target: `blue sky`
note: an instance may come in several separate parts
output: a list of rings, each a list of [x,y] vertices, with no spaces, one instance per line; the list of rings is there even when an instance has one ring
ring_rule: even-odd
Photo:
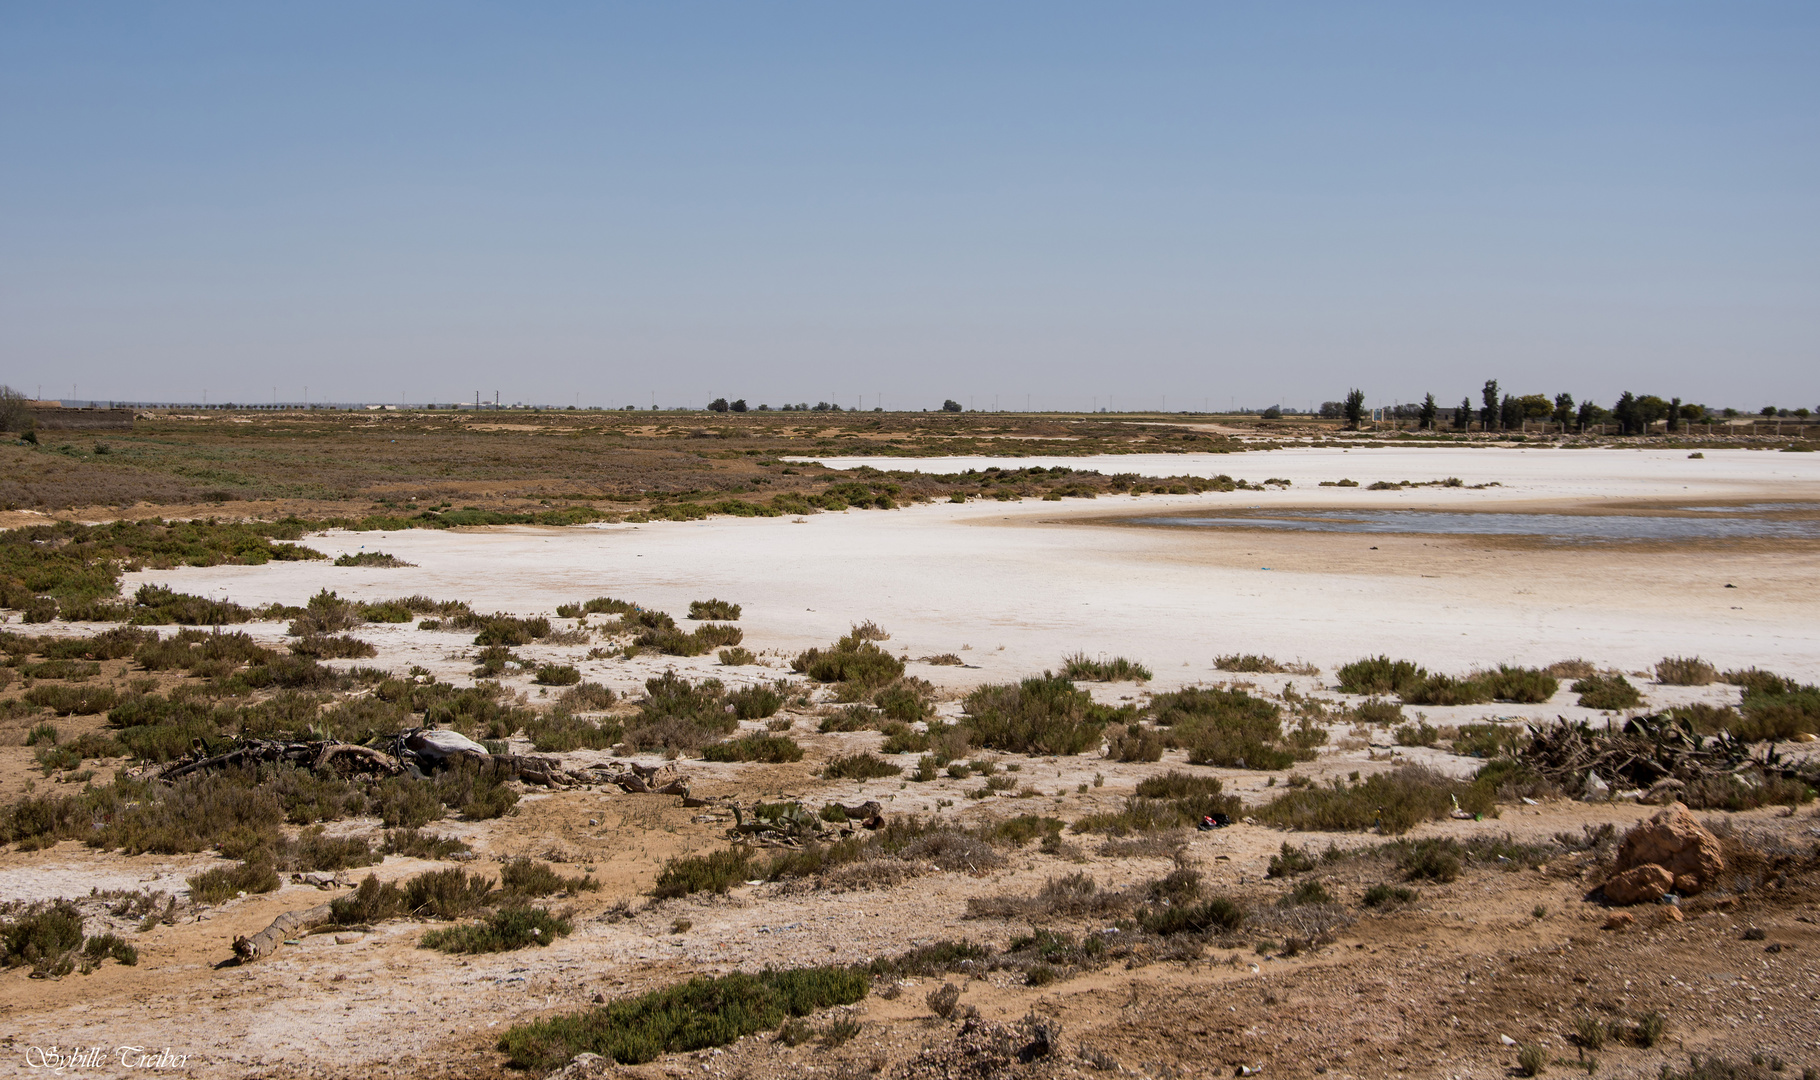
[[[700,405],[713,396],[927,408],[950,396],[982,407],[1135,408],[1319,403],[1360,385],[1377,404],[1434,394],[1449,405],[1494,376],[1509,390],[1613,398],[1624,389],[1736,406],[1820,405],[1820,6],[1809,4],[1084,4],[1080,3],[0,4],[0,380],[45,395],[132,399],[317,400],[473,400]]]

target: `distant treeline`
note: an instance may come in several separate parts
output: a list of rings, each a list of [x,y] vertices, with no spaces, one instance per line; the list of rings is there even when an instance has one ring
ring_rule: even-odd
[[[1436,429],[1445,425],[1457,431],[1479,430],[1490,432],[1523,429],[1528,422],[1545,421],[1564,431],[1602,430],[1606,424],[1616,425],[1618,435],[1645,434],[1655,424],[1665,422],[1667,432],[1678,432],[1687,425],[1740,417],[1737,408],[1714,410],[1703,404],[1684,403],[1680,397],[1665,398],[1625,391],[1609,409],[1591,401],[1576,402],[1570,393],[1557,393],[1551,400],[1546,394],[1515,395],[1501,391],[1498,381],[1490,378],[1482,387],[1477,408],[1469,395],[1453,408],[1440,407],[1430,392],[1420,404],[1411,403],[1380,411],[1386,418],[1416,421],[1419,429]],[[1349,427],[1358,427],[1364,419],[1364,393],[1354,388],[1344,400],[1323,402],[1319,414],[1325,418],[1345,420]],[[1811,416],[1809,408],[1784,409],[1771,405],[1763,407],[1757,415],[1767,419],[1787,418],[1805,421]]]

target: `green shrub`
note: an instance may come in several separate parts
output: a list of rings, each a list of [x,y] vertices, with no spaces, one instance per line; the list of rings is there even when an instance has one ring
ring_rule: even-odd
[[[119,700],[119,693],[110,687],[60,684],[40,684],[32,687],[23,694],[23,700],[32,705],[52,710],[58,716],[93,714],[110,710]]]
[[[1426,672],[1413,662],[1398,660],[1394,661],[1383,655],[1362,659],[1342,666],[1337,673],[1339,689],[1345,693],[1380,695],[1396,694],[1402,695],[1404,690],[1426,678]]]
[[[1215,657],[1213,662],[1217,670],[1242,673],[1282,673],[1288,669],[1271,657],[1251,654],[1233,654]]]
[[[281,881],[270,861],[243,861],[232,867],[219,867],[187,879],[192,898],[203,904],[218,904],[230,899],[242,892],[256,894],[274,891],[280,887]]]
[[[933,686],[925,680],[906,677],[892,683],[873,694],[872,701],[886,717],[901,722],[910,723],[925,719],[933,713],[934,708],[930,699],[933,694]]]
[[[1432,674],[1406,685],[1400,695],[1405,703],[1438,706],[1467,705],[1487,702],[1493,699],[1493,688],[1488,678],[1480,676],[1457,678],[1443,674]]]
[[[377,655],[376,647],[350,635],[331,636],[319,635],[308,635],[297,639],[290,645],[293,655],[314,659],[367,658]]]
[[[1104,755],[1110,760],[1121,762],[1149,762],[1160,761],[1168,740],[1154,728],[1139,723],[1111,732]]]
[[[1458,878],[1463,863],[1460,844],[1450,839],[1426,839],[1409,844],[1403,851],[1400,864],[1407,880],[1428,880],[1440,882],[1450,882]]]
[[[819,1010],[860,1001],[868,991],[868,977],[862,972],[842,967],[766,970],[756,975],[739,973],[718,977],[698,976],[682,984],[609,1003],[598,1008],[512,1027],[498,1042],[513,1067],[549,1072],[583,1052],[598,1053],[622,1064],[642,1064],[666,1053],[679,1053],[729,1044],[745,1036],[777,1029],[786,1017],[800,1017]]]
[[[409,567],[415,565],[383,552],[375,551],[361,551],[359,552],[345,553],[334,560],[333,565],[339,567],[369,567],[388,568]]]
[[[1399,745],[1406,746],[1433,747],[1439,739],[1439,730],[1424,721],[1419,723],[1400,726],[1395,732],[1395,737]]]
[[[852,704],[822,718],[817,729],[822,733],[846,732],[866,730],[880,730],[884,722],[883,714],[864,704]]]
[[[900,775],[903,769],[870,753],[863,752],[831,759],[825,763],[820,775],[825,779],[865,780]]]
[[[1153,676],[1151,670],[1141,664],[1122,657],[1107,659],[1093,659],[1080,652],[1063,659],[1063,675],[1074,680],[1105,682],[1131,681],[1148,682]]]
[[[1215,897],[1194,905],[1151,908],[1141,914],[1139,921],[1143,929],[1151,933],[1162,935],[1185,933],[1231,932],[1237,930],[1246,920],[1246,911],[1234,901],[1220,897]]]
[[[1363,895],[1361,902],[1362,906],[1372,908],[1398,905],[1415,902],[1418,895],[1416,891],[1407,887],[1384,884],[1377,884],[1368,888]]]
[[[699,892],[724,893],[748,878],[750,854],[742,849],[728,849],[703,856],[689,856],[668,860],[663,867],[653,889],[653,896],[660,898],[676,898]]]
[[[395,883],[381,883],[374,874],[368,874],[360,883],[353,894],[337,898],[330,902],[331,922],[340,925],[370,924],[403,914],[406,908],[403,890]]]
[[[1154,697],[1151,704],[1156,724],[1170,728],[1170,740],[1187,750],[1190,763],[1253,769],[1280,769],[1313,756],[1312,749],[1285,747],[1280,706],[1239,690],[1191,687]]]
[[[843,684],[842,699],[856,700],[900,678],[904,673],[903,662],[875,644],[890,637],[870,622],[857,626],[828,649],[811,648],[792,659],[792,669],[818,682]]]
[[[718,762],[751,762],[782,763],[800,761],[804,753],[801,746],[788,737],[754,732],[737,738],[706,746],[702,750],[703,760]]]
[[[1452,743],[1454,752],[1461,755],[1489,759],[1514,755],[1527,741],[1527,737],[1521,730],[1490,722],[1462,724]]]
[[[83,941],[83,917],[74,904],[66,900],[59,900],[47,905],[35,905],[18,917],[0,924],[0,963],[9,968],[30,964],[36,967],[55,960],[80,947]]]
[[[25,664],[20,667],[20,674],[28,678],[37,679],[56,679],[78,681],[97,676],[101,671],[99,663],[68,659],[53,659],[34,663]]]
[[[468,874],[459,867],[425,872],[410,879],[403,887],[403,907],[406,912],[415,916],[448,919],[460,918],[483,907],[494,897],[493,881],[482,876]]]
[[[718,654],[719,662],[724,666],[739,666],[750,665],[756,662],[756,656],[750,650],[740,647],[722,649]]]
[[[1601,710],[1616,711],[1635,707],[1642,702],[1641,693],[1620,674],[1608,675],[1592,675],[1578,680],[1572,684],[1571,690],[1579,695],[1578,704],[1582,707]]]
[[[763,685],[752,685],[729,693],[725,699],[732,708],[735,716],[742,720],[760,720],[774,715],[784,704],[783,696],[774,688]]]
[[[547,864],[525,857],[516,857],[507,862],[501,867],[500,890],[509,895],[527,898],[537,898],[561,892],[570,895],[585,891],[599,891],[601,884],[590,876],[564,877]]]
[[[547,946],[559,937],[572,933],[573,925],[569,918],[553,914],[546,909],[526,906],[509,906],[489,913],[482,922],[428,931],[420,941],[420,946],[450,953],[469,954],[507,951],[532,946]]]
[[[468,844],[458,839],[426,833],[414,828],[400,828],[387,831],[383,848],[384,854],[436,860],[443,860],[471,850]]]
[[[41,722],[30,729],[26,738],[25,745],[29,747],[37,745],[41,743],[53,746],[57,745],[59,741],[59,732],[56,726],[49,722]]]
[[[1281,845],[1280,854],[1271,857],[1267,870],[1267,877],[1281,877],[1292,876],[1312,870],[1316,867],[1317,862],[1302,849],[1285,842]]]
[[[113,933],[105,933],[91,936],[83,943],[83,953],[89,967],[103,959],[111,957],[124,966],[133,966],[137,964],[138,954],[136,947]]]
[[[1423,821],[1441,819],[1453,811],[1455,798],[1467,812],[1488,813],[1495,807],[1488,785],[1464,784],[1418,766],[1404,766],[1389,772],[1375,774],[1356,784],[1337,781],[1332,788],[1313,787],[1289,790],[1252,812],[1259,820],[1301,831],[1362,830],[1378,826],[1384,834],[1399,834]]]
[[[1045,672],[1042,676],[1027,678],[1017,684],[981,685],[963,699],[964,725],[974,745],[1009,752],[1051,756],[1070,756],[1098,747],[1105,722],[1096,718],[1092,698],[1066,678]]]
[[[693,620],[716,620],[737,621],[741,616],[741,605],[715,599],[703,601],[694,601],[690,604],[688,617]]]
[[[1714,666],[1697,657],[1664,657],[1655,667],[1656,681],[1664,685],[1703,686],[1718,681],[1719,674]]]
[[[534,680],[537,684],[549,686],[574,686],[583,680],[580,672],[575,666],[552,663],[545,663],[538,666]]]
[[[1518,1075],[1526,1077],[1535,1077],[1546,1071],[1548,1056],[1546,1050],[1534,1044],[1525,1044],[1518,1049]]]
[[[1360,723],[1386,726],[1403,720],[1401,703],[1381,698],[1371,698],[1356,706],[1353,711],[1354,718]]]
[[[1480,678],[1487,684],[1494,700],[1517,703],[1538,704],[1548,701],[1558,690],[1559,682],[1556,677],[1541,669],[1513,667],[1501,664],[1496,671],[1484,673]]]
[[[580,749],[608,749],[622,741],[624,730],[619,723],[611,721],[597,721],[573,715],[560,704],[549,712],[525,722],[523,729],[525,736],[531,740],[536,750],[547,753],[560,753]]]

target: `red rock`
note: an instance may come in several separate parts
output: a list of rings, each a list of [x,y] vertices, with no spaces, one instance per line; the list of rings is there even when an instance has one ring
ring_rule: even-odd
[[[1725,867],[1718,838],[1699,824],[1684,804],[1676,802],[1631,829],[1623,838],[1618,849],[1616,867],[1620,874],[1645,865],[1654,865],[1665,869],[1670,877],[1670,887],[1684,895],[1694,895],[1715,884]]]
[[[1608,900],[1620,904],[1631,904],[1656,901],[1674,887],[1674,877],[1663,867],[1651,864],[1634,867],[1615,876],[1601,887]]]
[[[1603,926],[1604,930],[1620,930],[1628,927],[1634,923],[1634,917],[1627,912],[1617,912],[1610,915]]]

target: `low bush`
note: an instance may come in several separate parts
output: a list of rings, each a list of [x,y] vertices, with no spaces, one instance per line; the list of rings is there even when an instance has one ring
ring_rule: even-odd
[[[0,963],[9,968],[30,964],[36,967],[47,966],[81,946],[84,938],[83,918],[79,909],[68,900],[60,900],[46,905],[33,905],[24,914],[5,922],[0,922]]]
[[[1713,665],[1697,657],[1665,657],[1655,665],[1656,681],[1664,685],[1703,686],[1718,681],[1719,673]]]
[[[1352,662],[1341,667],[1337,673],[1339,689],[1346,693],[1366,695],[1402,694],[1406,689],[1418,683],[1426,677],[1426,672],[1413,662],[1392,659],[1382,655]]]
[[[964,724],[973,745],[1009,752],[1051,756],[1071,756],[1099,746],[1104,721],[1098,718],[1092,698],[1066,678],[1045,672],[1042,676],[1027,678],[1017,684],[991,684],[978,687],[963,699]]]
[[[410,879],[403,887],[403,907],[405,912],[414,916],[449,919],[465,916],[487,905],[494,895],[493,881],[480,875],[468,874],[459,867],[425,872]]]
[[[1559,679],[1541,669],[1513,667],[1501,664],[1495,671],[1483,673],[1480,677],[1487,685],[1494,700],[1517,703],[1536,704],[1548,701],[1559,690]]]
[[[882,713],[864,704],[852,704],[823,717],[818,726],[818,730],[822,733],[848,732],[867,730],[881,730],[885,721]]]
[[[1170,741],[1186,749],[1190,763],[1253,769],[1280,769],[1314,756],[1311,748],[1286,745],[1280,718],[1282,707],[1241,690],[1189,687],[1177,692],[1159,695],[1152,700],[1151,707],[1157,725],[1169,728]]]
[[[1151,670],[1141,664],[1123,657],[1092,659],[1081,652],[1064,658],[1062,665],[1062,674],[1072,680],[1104,682],[1118,682],[1127,681],[1148,682],[1153,676]]]
[[[85,680],[99,674],[101,669],[98,663],[79,660],[63,659],[53,659],[22,665],[19,670],[22,676],[34,679],[55,679],[77,681]]]
[[[742,720],[760,720],[774,715],[784,704],[784,696],[772,687],[760,684],[741,688],[728,694],[725,701],[731,706],[735,716]]]
[[[792,669],[818,682],[843,684],[839,696],[844,700],[858,700],[902,677],[904,670],[903,662],[877,645],[876,641],[889,638],[874,624],[869,622],[857,626],[828,649],[811,648],[792,659]]]
[[[405,910],[404,891],[394,883],[381,883],[374,874],[369,874],[362,880],[353,893],[330,901],[331,922],[340,925],[371,924],[403,914]]]
[[[741,666],[750,665],[756,662],[756,656],[749,650],[741,647],[719,650],[718,659],[723,666]]]
[[[118,692],[111,687],[61,684],[38,684],[26,691],[21,700],[38,707],[49,709],[59,716],[95,714],[109,710],[121,699]]]
[[[1319,864],[1304,850],[1284,842],[1278,855],[1272,856],[1267,868],[1267,877],[1283,877],[1292,876],[1312,870]]]
[[[366,567],[389,568],[410,567],[415,565],[383,552],[375,551],[346,552],[334,560],[333,565],[339,567]]]
[[[608,749],[622,741],[625,731],[621,724],[609,720],[597,721],[573,715],[560,704],[556,708],[524,723],[523,732],[532,742],[535,749],[545,753],[561,753],[579,749]]]
[[[1213,662],[1217,670],[1241,673],[1283,673],[1287,668],[1269,656],[1247,654],[1233,654],[1215,657]]]
[[[766,970],[756,975],[739,973],[718,977],[697,976],[686,983],[609,1003],[602,1007],[513,1027],[498,1042],[513,1067],[546,1072],[560,1067],[580,1053],[593,1051],[622,1064],[639,1065],[666,1053],[678,1053],[725,1045],[748,1035],[774,1030],[788,1017],[800,1017],[816,1011],[862,1000],[870,982],[862,971],[838,967]]]
[[[793,740],[785,736],[754,732],[737,738],[705,746],[701,752],[704,760],[715,762],[749,762],[782,763],[800,761],[804,754],[802,747]]]
[[[423,832],[415,828],[400,828],[387,831],[383,847],[384,854],[436,860],[444,860],[471,850],[468,844],[458,839]]]
[[[202,904],[219,904],[241,893],[256,894],[274,891],[280,887],[281,881],[271,861],[243,861],[232,867],[218,867],[187,879],[192,899]]]
[[[1398,727],[1394,733],[1398,744],[1404,746],[1433,747],[1439,739],[1439,730],[1425,721],[1414,724],[1408,724]]]
[[[724,893],[748,878],[750,854],[742,849],[728,849],[701,856],[691,856],[673,859],[665,863],[653,888],[653,896],[660,898],[675,898],[701,892]]]
[[[688,617],[693,620],[714,620],[737,621],[741,616],[741,605],[717,599],[703,601],[694,601],[690,604]]]
[[[903,769],[870,753],[863,752],[829,759],[819,774],[825,779],[865,780],[901,775]]]
[[[1134,724],[1111,733],[1106,745],[1105,756],[1110,760],[1121,762],[1150,762],[1159,761],[1167,745],[1165,737],[1155,729],[1146,725]]]
[[[1418,897],[1417,891],[1406,887],[1384,884],[1375,884],[1365,891],[1361,900],[1362,906],[1369,908],[1387,907],[1413,903]]]
[[[1382,698],[1370,698],[1353,708],[1353,717],[1359,723],[1388,726],[1403,719],[1401,703]]]
[[[489,913],[482,922],[427,931],[420,942],[420,947],[458,954],[472,954],[508,951],[531,946],[547,946],[555,940],[572,932],[573,924],[569,918],[553,914],[544,908],[525,906],[508,906]]]
[[[557,696],[556,703],[557,707],[577,712],[590,712],[603,710],[612,706],[618,698],[615,692],[609,688],[600,684],[591,682],[583,682],[574,685]]]
[[[1165,936],[1182,933],[1228,933],[1236,930],[1246,922],[1246,911],[1234,901],[1221,897],[1215,897],[1196,904],[1185,906],[1170,906],[1147,909],[1140,917],[1140,925],[1148,932]]]
[[[295,640],[290,647],[293,655],[314,659],[368,658],[377,655],[376,647],[350,635],[331,636],[321,635],[306,635]]]
[[[1581,707],[1609,711],[1617,711],[1632,708],[1641,704],[1642,698],[1638,690],[1621,674],[1607,675],[1591,675],[1580,679],[1572,684],[1571,690],[1579,695],[1578,703]]]
[[[574,686],[583,680],[580,672],[575,666],[552,663],[545,663],[537,666],[534,682],[540,685],[551,686]]]
[[[1467,705],[1484,703],[1493,699],[1493,688],[1489,679],[1483,676],[1470,676],[1459,678],[1443,674],[1432,674],[1406,685],[1400,695],[1405,703],[1438,706]]]
[[[912,677],[903,677],[872,694],[872,700],[883,715],[893,720],[910,723],[925,719],[934,712],[932,700],[934,686],[925,680]]]
[[[503,893],[524,898],[536,898],[561,893],[572,895],[585,891],[599,891],[600,883],[588,875],[577,877],[563,877],[547,864],[525,857],[517,857],[506,862],[501,868],[500,888]]]
[[[1528,736],[1522,730],[1491,722],[1461,724],[1452,741],[1452,748],[1456,754],[1487,759],[1512,756],[1528,743]]]
[[[1464,811],[1489,814],[1495,807],[1492,791],[1487,785],[1462,783],[1418,766],[1405,766],[1349,784],[1336,779],[1332,787],[1292,789],[1251,812],[1260,820],[1299,831],[1364,830],[1375,826],[1388,835],[1402,833],[1422,822],[1444,818],[1453,810],[1455,798]]]

